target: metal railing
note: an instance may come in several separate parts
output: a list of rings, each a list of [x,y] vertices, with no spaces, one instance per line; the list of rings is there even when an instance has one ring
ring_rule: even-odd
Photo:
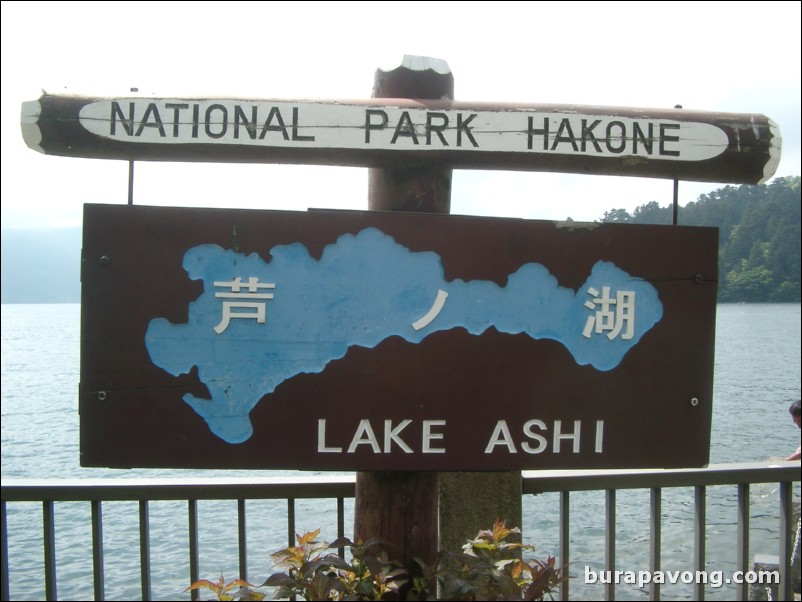
[[[327,477],[228,479],[102,479],[56,480],[2,479],[2,600],[11,600],[9,564],[7,505],[28,502],[41,503],[45,594],[47,600],[58,600],[55,505],[70,502],[88,502],[91,506],[91,556],[94,600],[105,600],[103,509],[104,502],[133,501],[138,503],[139,567],[142,600],[152,600],[150,502],[164,500],[187,501],[189,582],[199,579],[199,500],[237,500],[237,543],[240,577],[248,575],[245,500],[286,500],[287,542],[293,546],[296,531],[295,500],[328,498],[336,500],[337,537],[345,535],[345,499],[354,497],[355,476]],[[799,463],[779,462],[775,464],[743,464],[715,465],[701,469],[644,470],[544,471],[522,473],[522,494],[559,493],[559,561],[562,566],[570,564],[570,501],[572,492],[601,491],[605,492],[605,570],[616,570],[616,492],[628,489],[648,489],[650,493],[650,571],[659,571],[661,564],[661,537],[662,493],[664,488],[694,488],[694,571],[706,571],[706,511],[707,487],[721,484],[737,488],[738,569],[749,571],[749,488],[751,484],[779,483],[779,592],[781,599],[792,600],[791,565],[794,526],[792,516],[793,483],[800,481]],[[650,583],[650,599],[660,600],[660,583]],[[694,600],[704,600],[704,584],[698,583],[694,585]],[[615,600],[615,583],[606,583],[605,599]],[[738,584],[738,599],[748,599],[748,584]],[[560,590],[560,599],[569,600],[569,581]],[[37,581],[37,576],[25,575],[25,582]],[[198,599],[198,591],[192,591],[191,599]]]
[[[712,465],[701,469],[566,471],[523,472],[523,494],[560,492],[560,564],[570,565],[570,493],[582,491],[605,491],[605,571],[614,573],[616,569],[616,525],[615,508],[617,491],[629,489],[648,489],[650,493],[649,510],[650,521],[649,572],[661,571],[662,509],[663,488],[692,488],[694,492],[693,573],[707,573],[706,542],[706,514],[707,486],[729,485],[737,488],[737,570],[745,574],[751,569],[749,554],[750,484],[779,483],[779,570],[780,581],[778,589],[782,600],[794,600],[791,573],[791,560],[794,543],[794,532],[799,530],[792,520],[792,484],[800,481],[800,467],[798,462],[766,463]],[[705,583],[698,579],[694,584],[693,600],[705,600]],[[747,600],[749,584],[745,581],[736,585],[737,600]],[[649,596],[651,600],[660,600],[660,583],[653,581],[649,583]],[[605,599],[615,600],[615,582],[605,583]],[[562,586],[560,599],[568,600],[570,580]]]

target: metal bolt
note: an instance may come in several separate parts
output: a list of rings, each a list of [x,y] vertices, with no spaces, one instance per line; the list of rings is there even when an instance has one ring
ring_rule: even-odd
[[[98,391],[97,394],[97,399],[100,401],[105,401],[107,398],[107,392],[105,391]]]
[[[704,281],[704,277],[701,273],[697,273],[694,277],[694,282],[697,284],[702,284]]]
[[[699,405],[699,399],[695,397],[693,397],[692,399],[691,397],[690,404],[691,406],[695,407]]]
[[[110,259],[108,256],[104,255],[99,258],[99,264],[104,267],[108,266],[110,263]]]

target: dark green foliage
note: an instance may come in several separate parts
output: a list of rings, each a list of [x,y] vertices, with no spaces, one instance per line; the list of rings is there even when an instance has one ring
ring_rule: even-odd
[[[678,223],[682,225],[719,227],[719,283],[718,300],[722,302],[800,302],[800,177],[777,178],[769,184],[736,187],[728,186],[700,196],[698,200],[678,209]],[[602,223],[671,224],[673,212],[672,206],[662,207],[653,201],[635,209],[632,215],[622,208],[605,212]]]

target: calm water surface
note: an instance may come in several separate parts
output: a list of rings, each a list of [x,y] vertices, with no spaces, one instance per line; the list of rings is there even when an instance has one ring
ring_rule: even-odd
[[[255,471],[122,470],[78,467],[79,304],[58,305],[2,305],[2,477],[7,478],[99,478],[252,476]],[[799,445],[799,433],[786,411],[791,400],[800,397],[800,304],[756,305],[718,305],[711,463],[748,462],[787,455]],[[154,599],[189,599],[182,593],[189,575],[185,502],[152,502],[151,507],[153,590]],[[60,599],[92,599],[90,510],[84,503],[57,504],[57,568]],[[140,598],[136,503],[104,503],[104,531],[107,599],[127,600]],[[570,584],[573,598],[604,599],[602,587],[582,585],[584,565],[600,571],[604,565],[603,531],[604,492],[586,492],[571,494],[571,573],[578,577]],[[10,583],[14,600],[44,600],[44,584],[25,575],[43,575],[41,509],[27,507],[23,513],[12,506],[9,511],[9,559],[15,570]],[[236,504],[200,502],[201,576],[213,579],[222,574],[228,579],[237,575]],[[618,491],[617,502],[617,567],[624,570],[648,570],[649,491]],[[286,505],[282,502],[248,502],[249,577],[260,583],[270,572],[269,554],[286,544]],[[692,559],[693,489],[663,490],[662,569],[687,569]],[[708,556],[711,568],[735,571],[736,495],[732,488],[708,488]],[[524,538],[535,546],[539,557],[558,553],[557,494],[524,497]],[[777,517],[778,498],[773,486],[755,485],[751,490],[750,554],[778,554]],[[310,501],[297,503],[298,530],[323,529],[323,535],[330,540],[337,536],[333,502]],[[662,599],[692,599],[691,585],[663,585]],[[617,599],[647,600],[649,591],[621,585],[617,587]],[[707,600],[732,600],[734,589],[708,589]],[[266,471],[260,474],[309,475],[304,473]],[[348,502],[345,514],[352,516],[352,503]]]

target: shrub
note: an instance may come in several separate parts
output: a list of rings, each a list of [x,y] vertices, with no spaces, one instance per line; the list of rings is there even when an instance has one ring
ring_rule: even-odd
[[[330,543],[318,540],[320,529],[296,536],[297,544],[271,554],[274,566],[282,571],[271,575],[259,588],[270,587],[278,588],[274,597],[311,600],[423,600],[443,599],[452,600],[536,600],[552,599],[553,591],[567,578],[561,568],[555,567],[555,558],[550,556],[544,561],[523,558],[523,551],[534,552],[533,546],[509,541],[510,536],[521,534],[518,528],[507,528],[503,521],[496,521],[492,529],[480,531],[475,538],[465,544],[460,552],[440,551],[430,564],[415,558],[421,572],[411,577],[400,563],[390,559],[384,549],[388,544],[376,538],[354,542],[344,537]],[[219,600],[263,600],[266,594],[255,590],[256,586],[239,579],[225,583],[222,575],[217,583],[202,579],[192,584],[187,590],[206,588],[215,591]],[[349,547],[350,561],[330,550]],[[228,593],[238,585],[240,590],[233,594]]]
[[[306,600],[382,600],[398,591],[399,587],[406,583],[406,573],[399,563],[390,561],[385,552],[381,550],[376,554],[371,554],[367,551],[384,543],[377,539],[353,542],[346,538],[341,538],[331,543],[317,541],[320,529],[296,537],[299,545],[279,550],[271,555],[275,566],[286,571],[271,575],[261,586],[278,587],[276,598],[300,597]],[[334,553],[323,554],[325,550],[346,547],[350,548],[351,558],[350,562]]]
[[[533,546],[508,541],[509,536],[521,534],[518,528],[507,528],[503,521],[496,521],[492,529],[480,531],[475,538],[467,542],[460,553],[441,551],[432,566],[421,565],[424,571],[423,582],[432,582],[432,577],[439,587],[439,597],[448,600],[544,600],[546,596],[552,599],[552,593],[564,579],[561,569],[555,567],[555,558],[550,556],[545,562],[535,559],[525,560],[522,556],[523,551],[535,552]],[[428,595],[420,599],[429,599]]]

